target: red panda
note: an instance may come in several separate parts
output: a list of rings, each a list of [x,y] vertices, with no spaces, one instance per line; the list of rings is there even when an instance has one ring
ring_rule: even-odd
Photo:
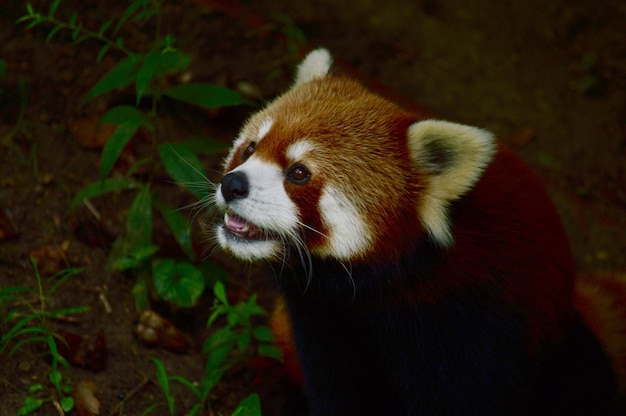
[[[434,119],[421,119],[369,91],[352,79],[330,73],[331,57],[325,49],[312,51],[300,64],[293,87],[250,118],[235,141],[225,161],[223,177],[215,192],[215,204],[225,215],[216,229],[217,242],[224,250],[245,261],[269,261],[276,264],[286,312],[273,320],[283,323],[283,332],[277,332],[279,345],[293,342],[311,416],[383,415],[534,415],[613,414],[617,382],[610,358],[574,306],[574,269],[568,243],[556,212],[539,181],[511,151],[496,143],[489,131]],[[287,351],[287,360],[295,361],[294,353]]]

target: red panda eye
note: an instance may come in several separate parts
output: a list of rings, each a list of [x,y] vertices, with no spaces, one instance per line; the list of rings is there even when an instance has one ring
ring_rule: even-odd
[[[256,142],[250,142],[250,143],[244,150],[241,157],[242,157],[242,160],[247,160],[254,152],[256,148]]]
[[[287,174],[287,178],[292,182],[298,184],[302,184],[306,183],[309,179],[311,175],[310,171],[303,164],[297,164],[290,168]]]

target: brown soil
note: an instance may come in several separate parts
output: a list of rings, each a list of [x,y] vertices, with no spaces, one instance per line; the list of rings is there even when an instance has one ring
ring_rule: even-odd
[[[601,2],[524,0],[515,2],[422,0],[417,2],[357,0],[309,2],[188,0],[165,6],[163,32],[175,34],[179,48],[193,55],[191,79],[239,88],[250,85],[266,100],[287,87],[298,56],[288,50],[289,39],[275,13],[290,17],[305,34],[309,45],[328,47],[344,69],[360,75],[378,89],[405,102],[412,101],[444,118],[492,129],[541,175],[562,217],[581,273],[624,272],[626,265],[626,6],[619,0]],[[98,223],[84,206],[68,214],[69,203],[78,190],[99,178],[99,151],[82,147],[67,128],[76,120],[100,115],[113,104],[132,103],[132,91],[112,94],[85,104],[81,97],[121,57],[113,52],[96,65],[97,43],[74,45],[66,33],[45,44],[48,28],[27,29],[13,22],[26,11],[23,3],[15,1],[0,5],[0,56],[8,65],[7,75],[0,83],[0,212],[9,225],[0,224],[0,231],[15,228],[17,235],[0,241],[0,287],[37,286],[28,255],[40,247],[65,247],[68,264],[85,270],[60,287],[48,301],[50,310],[73,306],[90,306],[90,312],[78,316],[78,323],[52,322],[52,327],[91,336],[103,328],[108,352],[107,368],[98,372],[77,368],[64,372],[69,381],[94,380],[102,414],[111,414],[123,396],[140,387],[117,414],[137,415],[162,397],[149,356],[161,359],[170,375],[180,375],[194,381],[201,379],[204,357],[197,351],[207,335],[205,324],[211,300],[206,296],[192,312],[159,307],[195,341],[192,352],[181,354],[140,346],[132,335],[137,316],[131,291],[133,279],[105,267],[110,241],[121,232],[131,194],[113,194],[92,201],[102,218]],[[172,141],[201,133],[230,142],[250,108],[205,112],[165,104],[162,140]],[[0,355],[0,414],[16,414],[31,383],[45,382],[50,366],[36,348],[24,347],[12,356]],[[58,14],[67,18],[75,9],[86,26],[96,28],[109,16],[118,16],[126,1],[62,1]],[[227,414],[251,390],[252,371],[241,368],[230,373],[213,394],[215,410]],[[255,286],[251,269],[230,264],[216,255],[210,259],[225,264],[233,276],[232,292],[247,294]],[[190,196],[163,177],[155,185],[160,197],[179,207],[193,202]],[[128,46],[142,50],[152,28],[144,23],[125,32]],[[155,232],[164,256],[180,256],[164,225],[159,223]],[[188,391],[176,386],[178,415],[194,403]],[[215,180],[219,157],[204,160]],[[38,414],[57,415],[49,403]],[[25,106],[24,116],[18,123],[20,104]],[[46,11],[48,1],[33,2]],[[153,414],[168,414],[163,406]],[[113,309],[107,313],[102,297]]]

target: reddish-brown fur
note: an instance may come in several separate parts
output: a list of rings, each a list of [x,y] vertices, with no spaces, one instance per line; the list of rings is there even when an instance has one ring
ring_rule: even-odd
[[[318,145],[315,151],[307,157],[307,166],[313,173],[312,180],[304,186],[285,183],[286,190],[294,201],[300,201],[301,221],[325,235],[328,231],[320,221],[320,214],[317,210],[320,191],[329,183],[344,195],[350,195],[357,208],[361,208],[360,200],[374,205],[359,211],[375,232],[376,240],[366,254],[367,262],[376,262],[376,256],[383,256],[385,261],[406,255],[404,248],[411,247],[422,230],[413,205],[407,203],[419,192],[424,183],[413,169],[405,141],[397,139],[404,136],[409,125],[416,121],[415,116],[401,110],[395,105],[370,93],[359,84],[345,77],[329,76],[321,80],[314,80],[288,92],[255,117],[255,121],[271,118],[274,122],[271,130],[264,138],[255,155],[262,160],[278,164],[284,169],[296,161],[287,161],[283,152],[290,145],[304,139]],[[307,232],[307,246],[312,251],[324,241],[320,233]],[[225,168],[229,172],[242,161],[235,157]],[[370,182],[387,183],[388,187],[384,188],[368,186]],[[404,242],[397,241],[399,236],[404,236]],[[243,152],[244,143],[236,154]],[[306,108],[302,107],[301,102],[306,102]],[[395,164],[387,163],[391,158]]]
[[[235,173],[240,179],[236,202],[230,172],[221,184],[226,207],[245,207],[261,221],[278,193],[285,218],[294,214],[286,233],[293,241],[282,240],[283,260],[291,266],[282,284],[290,312],[280,300],[270,322],[278,344],[285,352],[285,361],[293,377],[302,382],[292,338],[296,337],[313,415],[345,415],[348,408],[372,413],[381,404],[404,414],[416,414],[420,407],[435,414],[443,409],[461,409],[463,403],[445,400],[461,398],[473,414],[501,414],[504,409],[520,411],[519,404],[550,413],[553,409],[593,409],[599,401],[609,410],[615,380],[608,358],[577,312],[583,313],[585,322],[605,344],[618,374],[626,374],[624,325],[604,324],[626,315],[623,297],[606,295],[615,283],[603,282],[599,287],[582,283],[575,289],[574,268],[565,234],[541,182],[510,150],[500,146],[492,147],[491,135],[477,129],[464,130],[444,122],[424,122],[345,77],[326,74],[328,55],[318,50],[301,66],[295,87],[253,117],[243,130],[241,142],[226,165],[227,173],[246,162],[243,149],[252,148],[255,160]],[[248,199],[248,178],[264,178],[256,189],[271,190]],[[305,181],[294,181],[289,172],[301,162],[310,174]],[[384,399],[378,405],[371,398],[377,378],[392,384],[381,386]],[[239,247],[245,259],[251,246],[234,237],[223,244]],[[297,245],[300,258],[289,254],[289,244]],[[311,254],[306,265],[301,246]],[[306,273],[298,271],[298,260],[302,261]],[[601,387],[592,392],[597,379]],[[590,391],[589,401],[581,394]]]

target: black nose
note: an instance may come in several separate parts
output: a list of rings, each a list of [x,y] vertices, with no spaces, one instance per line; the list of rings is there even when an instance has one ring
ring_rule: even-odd
[[[221,182],[221,192],[226,201],[229,202],[235,199],[243,199],[247,197],[249,192],[249,188],[248,181],[246,175],[242,172],[233,172],[224,176]]]

